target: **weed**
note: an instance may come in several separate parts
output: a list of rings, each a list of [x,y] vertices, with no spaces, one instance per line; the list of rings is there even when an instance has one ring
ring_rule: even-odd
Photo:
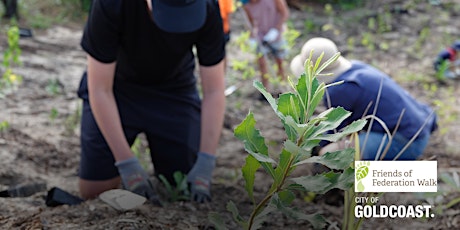
[[[7,32],[8,47],[6,49],[3,54],[3,66],[5,69],[5,71],[0,79],[0,98],[4,97],[8,94],[13,92],[22,81],[22,77],[18,75],[13,72],[13,68],[16,65],[20,65],[21,63],[19,59],[21,52],[19,45],[19,28],[14,25],[10,26]]]
[[[0,132],[2,132],[8,130],[8,129],[10,126],[8,122],[7,121],[3,121],[1,122],[0,123]]]
[[[47,85],[45,89],[50,95],[55,96],[60,94],[62,90],[61,89],[61,84],[58,79],[54,78],[49,80]]]
[[[131,149],[133,153],[139,160],[141,165],[145,170],[149,169],[149,165],[150,161],[149,159],[150,153],[150,149],[147,147],[145,147],[143,146],[141,137],[137,137],[131,147]]]
[[[53,123],[54,121],[57,117],[58,117],[59,113],[57,109],[53,107],[50,112],[49,118]]]
[[[175,184],[176,185],[172,185],[163,175],[159,175],[159,179],[162,181],[165,186],[167,193],[168,197],[168,201],[173,202],[184,200],[189,200],[190,198],[190,193],[188,188],[187,175],[179,171],[177,171],[173,173],[173,176]]]
[[[80,121],[81,115],[82,106],[83,105],[79,104],[73,113],[68,116],[67,117],[64,123],[66,131],[69,134],[73,134],[75,129],[76,129]]]

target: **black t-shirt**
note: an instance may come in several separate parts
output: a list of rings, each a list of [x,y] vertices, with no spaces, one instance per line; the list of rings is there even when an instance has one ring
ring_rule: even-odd
[[[143,85],[158,89],[177,90],[195,87],[196,80],[194,75],[195,61],[192,47],[195,46],[199,64],[205,66],[211,66],[220,62],[225,57],[222,23],[216,0],[208,0],[207,18],[203,27],[196,31],[189,33],[170,33],[160,30],[151,18],[146,1],[142,0],[94,0],[81,41],[82,48],[95,59],[104,63],[117,62],[115,81],[126,81]]]

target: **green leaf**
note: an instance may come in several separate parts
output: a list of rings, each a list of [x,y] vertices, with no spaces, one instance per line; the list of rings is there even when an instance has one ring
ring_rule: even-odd
[[[312,97],[309,105],[311,109],[309,110],[309,114],[307,114],[308,118],[312,116],[315,109],[322,100],[325,92],[325,84],[323,83],[321,83],[315,90]],[[318,84],[317,81],[316,77],[314,80],[314,83]]]
[[[276,160],[275,162],[273,159],[266,155],[263,155],[259,153],[253,152],[249,150],[248,149],[248,153],[253,156],[256,160],[262,163],[271,163],[276,164]]]
[[[290,116],[294,119],[295,123],[300,124],[298,123],[303,123],[302,116],[303,118],[304,111],[300,104],[300,102],[296,95],[292,93],[283,93],[285,94],[281,94],[278,100],[278,105],[277,107],[279,112],[281,112],[285,117]]]
[[[304,133],[308,126],[304,124],[299,124],[290,116],[286,117],[285,116],[285,120],[283,122],[285,129],[286,132],[289,140],[294,141],[298,138],[299,134]]]
[[[350,167],[347,169],[342,173],[335,173],[331,171],[327,173],[324,174],[329,180],[331,183],[331,187],[328,189],[330,190],[334,188],[337,188],[343,190],[347,190],[353,187],[354,183],[354,169]]]
[[[302,148],[298,146],[293,142],[290,140],[286,140],[284,143],[284,149],[292,154],[297,159],[305,158],[306,157],[310,157],[311,155],[310,149],[308,149]]]
[[[214,226],[217,230],[227,230],[228,228],[226,226],[219,213],[215,212],[210,212],[208,215],[208,219]]]
[[[276,211],[276,207],[275,206],[268,203],[256,216],[251,227],[251,230],[259,229],[261,228],[263,224],[269,216],[268,215],[272,212]]]
[[[299,96],[299,99],[303,108],[305,109],[307,108],[307,104],[309,100],[307,86],[307,79],[306,74],[302,74],[299,79],[296,86],[296,90]],[[305,120],[305,118],[303,115],[302,119]]]
[[[276,206],[276,208],[282,212],[282,213],[288,217],[293,218],[299,220],[305,220],[311,223],[314,229],[324,229],[326,225],[326,221],[321,215],[317,214],[311,214],[309,215],[299,211],[292,208],[287,207],[278,194],[274,194],[271,200],[271,205]]]
[[[245,180],[245,188],[252,202],[255,203],[254,195],[253,194],[253,190],[255,178],[255,174],[259,167],[260,167],[260,163],[251,155],[246,156],[246,162],[244,166],[242,168],[242,173],[243,177]]]
[[[331,182],[330,182],[328,177],[327,177],[323,174],[318,174],[320,175],[309,176],[305,176],[289,179],[291,180],[297,184],[301,185],[303,187],[308,191],[320,194],[323,194],[327,192],[331,186]]]
[[[322,136],[318,136],[316,139],[322,140],[326,140],[332,142],[336,142],[340,139],[350,134],[358,132],[362,130],[366,124],[367,122],[367,120],[361,119],[353,122],[340,131],[340,132],[332,134],[326,134]]]
[[[284,115],[280,112],[278,110],[278,106],[275,99],[273,97],[269,92],[267,92],[265,88],[261,82],[256,80],[256,81],[253,82],[253,86],[257,89],[258,89],[260,93],[262,93],[271,106],[273,110],[278,116],[283,122],[284,120]]]
[[[332,169],[345,169],[349,167],[354,160],[354,153],[355,149],[349,148],[348,149],[332,152],[328,152],[325,154],[321,156],[315,156],[299,162],[295,164],[296,166],[307,163],[319,163],[324,165]]]
[[[254,118],[253,113],[250,112],[242,122],[236,127],[234,131],[234,135],[243,142],[246,150],[248,151],[260,153],[268,156],[268,148],[265,143],[265,139],[261,136],[259,131],[255,127],[256,122]]]
[[[311,138],[313,138],[321,135],[337,128],[345,119],[351,115],[351,112],[346,111],[345,109],[341,107],[336,107],[338,108],[333,108],[329,110],[327,110],[327,114],[321,114],[324,115],[325,119],[315,126],[314,130],[311,135]]]
[[[290,152],[283,150],[280,155],[279,163],[275,170],[275,174],[274,183],[272,186],[272,190],[282,185],[283,180],[288,177],[290,173],[292,170],[292,168],[289,168],[289,162],[290,164],[292,154]]]
[[[247,224],[244,220],[240,215],[238,210],[236,206],[233,202],[234,201],[229,201],[226,207],[228,211],[232,213],[232,216],[235,221],[239,224],[246,229]]]
[[[265,139],[261,136],[259,131],[255,127],[256,122],[252,113],[250,112],[242,122],[236,127],[234,131],[234,135],[239,139],[243,141],[245,148],[248,153],[258,153],[263,155],[268,156],[268,148],[265,143]],[[261,164],[263,167],[269,174],[274,179],[274,172],[273,167],[271,163],[261,162]]]
[[[279,199],[282,203],[283,205],[288,206],[286,205],[291,205],[293,201],[294,201],[296,197],[294,193],[292,191],[288,190],[283,190],[279,192],[278,193]]]
[[[298,184],[302,186],[308,191],[314,192],[319,194],[323,194],[332,189],[337,188],[343,190],[347,190],[354,185],[354,169],[350,167],[342,173],[336,173],[332,171],[325,173],[312,176],[306,176],[295,178],[290,179]]]

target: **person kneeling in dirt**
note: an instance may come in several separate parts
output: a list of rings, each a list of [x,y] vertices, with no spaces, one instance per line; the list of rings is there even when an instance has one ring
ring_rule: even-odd
[[[353,113],[339,126],[338,130],[354,121],[374,113],[386,126],[390,134],[394,134],[389,145],[389,136],[382,125],[375,118],[368,134],[366,126],[359,135],[359,140],[362,160],[376,160],[380,159],[391,160],[396,158],[400,160],[414,160],[420,157],[428,143],[431,134],[437,127],[437,116],[431,107],[418,101],[386,74],[364,62],[354,60],[350,61],[341,56],[337,60],[326,68],[323,73],[333,73],[328,76],[319,76],[318,80],[328,83],[343,81],[341,84],[327,88],[324,101],[332,107],[341,107]],[[336,44],[329,39],[318,37],[307,41],[303,46],[300,54],[293,58],[290,66],[292,71],[296,76],[300,76],[304,71],[304,63],[313,49],[312,60],[313,64],[324,51],[324,56],[321,60],[321,64],[325,62],[338,52]],[[344,140],[324,146],[318,154],[335,151],[345,147],[347,141]],[[385,155],[383,150],[388,144],[388,150]],[[406,147],[413,137],[416,137],[410,145]],[[403,150],[402,156],[396,156]],[[368,119],[368,126],[372,119]],[[381,142],[383,147],[381,151]]]
[[[144,196],[154,203],[159,204],[158,196],[146,172],[130,148],[139,133],[145,133],[150,148],[151,156],[156,176],[162,175],[174,186],[173,174],[178,171],[186,174],[190,186],[191,200],[202,202],[211,200],[210,186],[216,159],[215,155],[222,130],[225,106],[224,83],[224,62],[225,54],[222,24],[217,1],[206,0],[184,1],[149,0],[143,1],[121,0],[108,0],[106,1],[94,1],[82,37],[81,46],[87,53],[87,69],[80,83],[78,94],[83,101],[81,128],[81,156],[79,174],[79,187],[81,196],[86,199],[94,198],[105,191],[119,187],[121,181],[125,189]],[[196,85],[197,81],[194,74],[195,62],[193,47],[196,47],[201,80],[202,101]]]
[[[439,52],[434,63],[434,70],[438,72],[441,71],[443,65],[447,65],[446,66],[444,70],[443,75],[445,78],[452,79],[460,77],[460,40],[454,42],[451,46]]]

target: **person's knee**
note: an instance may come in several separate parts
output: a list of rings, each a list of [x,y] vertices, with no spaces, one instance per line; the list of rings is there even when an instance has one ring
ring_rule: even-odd
[[[79,178],[79,189],[81,198],[85,199],[85,200],[89,199],[93,199],[97,197],[100,194],[104,192],[109,190],[118,188],[120,185],[120,179],[121,178],[117,177],[108,180],[98,181],[87,180]]]

